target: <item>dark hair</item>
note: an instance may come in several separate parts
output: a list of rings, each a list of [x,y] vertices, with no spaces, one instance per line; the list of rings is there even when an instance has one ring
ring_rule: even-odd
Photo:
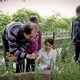
[[[78,7],[77,5],[76,11],[77,13],[80,12],[80,4]]]
[[[53,44],[53,39],[51,38],[46,38],[44,43],[46,44],[48,41],[52,46]]]
[[[31,22],[37,23],[38,22],[37,17],[31,17],[30,19],[30,23]]]
[[[36,25],[32,25],[29,23],[22,26],[24,27],[22,28],[23,32],[25,32],[27,34],[31,34],[31,31],[35,28],[36,30],[37,26]]]

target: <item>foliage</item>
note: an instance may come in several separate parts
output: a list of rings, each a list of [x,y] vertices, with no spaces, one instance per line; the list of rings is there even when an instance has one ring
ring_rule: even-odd
[[[71,26],[70,28],[71,21],[70,20],[72,19],[64,18],[59,18],[54,16],[50,16],[50,17],[44,19],[44,21],[42,21],[41,26],[42,30],[45,31],[57,31],[66,30],[70,30]]]
[[[0,0],[0,2],[9,1],[7,0]]]
[[[54,69],[54,71],[53,75],[52,80],[79,80],[80,78],[79,74],[80,76],[80,68],[79,64],[78,64],[74,62],[74,57],[73,59],[74,55],[73,52],[74,54],[74,48],[72,44],[69,40],[65,40],[65,42],[64,40],[62,44],[62,48],[61,52],[57,58],[56,63],[56,67],[57,65],[58,69]]]
[[[28,10],[24,8],[17,11],[17,12],[12,15],[13,21],[19,22],[26,23],[29,21],[30,17],[35,16],[39,19],[39,22],[41,18],[39,14],[35,12]]]
[[[0,61],[0,75],[2,75],[6,72],[6,68],[3,62]]]
[[[72,61],[72,57],[74,54],[73,53],[74,49],[73,51],[73,46],[71,42],[69,41],[71,40],[66,40],[64,41],[63,41],[62,45],[61,56],[60,54],[61,58],[61,61],[65,63],[71,62]]]
[[[79,76],[80,75],[80,66],[75,64],[67,63],[66,64],[60,63],[61,68],[59,68],[60,70],[58,70],[58,72],[56,70],[55,73],[54,72],[53,79],[52,80],[79,80],[80,79],[80,76]],[[61,72],[60,71],[61,71]],[[59,73],[60,72],[60,73]]]
[[[11,23],[11,19],[10,16],[6,15],[7,14],[0,13],[0,32],[3,28],[4,26],[5,28],[6,24],[8,24],[10,21]]]
[[[8,64],[7,70],[8,72],[6,76],[7,78],[7,80],[14,80],[14,76],[13,67],[13,62],[9,61]]]
[[[8,66],[7,68],[6,65],[2,62],[0,62],[0,77],[1,75],[6,76],[7,79],[5,80],[14,80],[13,77],[14,77],[13,68],[12,66],[13,62],[9,61]]]

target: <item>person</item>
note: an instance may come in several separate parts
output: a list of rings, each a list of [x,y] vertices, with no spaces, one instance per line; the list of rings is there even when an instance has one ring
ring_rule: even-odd
[[[30,54],[34,55],[35,53],[37,56],[38,51],[42,48],[41,47],[42,33],[41,31],[38,26],[38,31],[36,37],[31,41],[29,46],[28,46],[26,50],[27,52],[27,54],[32,55]],[[35,71],[35,60],[36,56],[35,57],[31,56],[33,57],[33,59],[31,58],[27,58],[26,61],[27,59],[26,63],[27,61],[26,66],[26,72],[29,72],[31,69],[31,71]],[[34,16],[30,18],[30,22],[32,22],[38,25],[38,21],[37,17]]]
[[[39,64],[38,68],[40,69],[38,70],[47,70],[51,69],[51,66],[52,68],[55,64],[56,58],[56,54],[53,49],[53,39],[51,38],[46,38],[44,42],[44,48],[41,48],[39,51],[39,55],[37,59],[37,63]]]
[[[6,64],[6,66],[8,66],[8,62],[7,59],[12,60],[10,61],[15,61],[16,63],[16,73],[18,73],[22,71],[21,64],[24,68],[24,59],[29,57],[25,51],[26,47],[28,47],[29,44],[32,39],[36,36],[37,30],[37,25],[36,24],[31,22],[27,24],[25,24],[25,25],[19,22],[13,22],[11,23],[10,23],[3,29],[2,34],[2,40],[3,44],[4,56]],[[22,63],[23,61],[23,65]]]
[[[77,15],[76,20],[75,18],[72,22],[72,27],[71,38],[73,45],[74,43],[75,49],[75,57],[74,58],[75,62],[79,62],[80,49],[80,4],[76,9],[76,13]]]

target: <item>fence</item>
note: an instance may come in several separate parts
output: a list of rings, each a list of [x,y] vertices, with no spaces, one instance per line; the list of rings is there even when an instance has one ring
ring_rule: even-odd
[[[62,31],[58,32],[43,32],[42,37],[43,42],[44,40],[44,39],[48,37],[53,38],[54,42],[54,47],[56,48],[61,47],[61,46],[65,39],[66,40],[70,40],[70,32],[66,31]]]

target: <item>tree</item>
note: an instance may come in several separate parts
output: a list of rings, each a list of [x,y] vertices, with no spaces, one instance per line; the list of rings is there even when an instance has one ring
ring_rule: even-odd
[[[35,12],[28,10],[24,8],[17,11],[17,12],[12,15],[12,19],[13,21],[25,23],[28,22],[31,16],[36,16],[38,19],[40,23],[41,19],[41,18],[39,14]]]
[[[0,2],[9,1],[7,0],[0,0]]]
[[[10,16],[7,15],[2,13],[1,11],[0,16],[0,31],[2,31],[3,27],[5,27],[10,21],[11,23],[11,19]]]

